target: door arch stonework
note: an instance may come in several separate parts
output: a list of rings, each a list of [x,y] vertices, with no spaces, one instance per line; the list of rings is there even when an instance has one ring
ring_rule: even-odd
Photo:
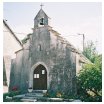
[[[49,78],[49,72],[47,67],[46,64],[42,63],[44,62],[39,62],[35,64],[32,66],[32,67],[30,71],[29,80],[29,87],[33,87],[31,88],[35,87],[33,85],[34,79],[33,81],[34,70],[40,65],[44,66],[47,72],[47,90],[49,86],[48,80]]]

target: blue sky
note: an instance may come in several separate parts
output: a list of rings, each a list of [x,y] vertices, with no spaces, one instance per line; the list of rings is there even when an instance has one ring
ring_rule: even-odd
[[[101,17],[102,19],[102,10],[101,3],[99,2],[58,2],[50,3],[52,2],[46,3],[48,2],[43,2],[44,6],[43,5],[43,9],[46,13],[51,19],[51,23],[50,26],[51,26],[57,31],[70,42],[78,49],[82,50],[82,36],[77,35],[77,33],[84,34],[85,34],[85,42],[92,40],[94,43],[96,41],[97,49],[101,54],[101,49],[102,31],[102,27],[101,26],[102,22]],[[10,26],[14,32],[19,33],[26,33],[24,34],[16,34],[19,39],[21,39],[27,34],[32,32],[32,29],[30,28],[33,28],[34,22],[33,20],[36,15],[40,9],[40,2],[20,3],[6,3],[5,1],[3,9],[4,15],[4,19],[8,20],[7,22]]]

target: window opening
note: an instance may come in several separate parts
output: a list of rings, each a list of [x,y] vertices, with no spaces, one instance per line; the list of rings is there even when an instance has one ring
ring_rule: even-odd
[[[44,25],[44,18],[41,18],[40,21],[40,25]]]
[[[39,74],[34,74],[34,78],[39,78]]]
[[[42,74],[45,74],[45,70],[42,70]]]
[[[41,51],[41,45],[39,43],[38,48],[38,50]]]

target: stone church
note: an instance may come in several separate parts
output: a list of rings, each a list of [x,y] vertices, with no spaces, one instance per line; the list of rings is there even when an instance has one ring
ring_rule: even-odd
[[[27,92],[30,87],[34,90],[46,90],[54,92],[60,91],[64,93],[72,94],[76,94],[77,91],[76,78],[77,71],[80,70],[81,66],[83,63],[87,63],[88,61],[85,56],[75,49],[73,45],[72,45],[66,40],[56,31],[52,29],[52,28],[49,24],[50,19],[47,15],[43,10],[42,7],[34,19],[34,23],[33,32],[32,34],[28,34],[26,38],[23,41],[23,48],[14,53],[16,53],[16,58],[12,60],[12,63],[10,77],[10,83],[9,90],[11,91],[14,86],[18,88],[18,90],[20,90],[24,92]]]

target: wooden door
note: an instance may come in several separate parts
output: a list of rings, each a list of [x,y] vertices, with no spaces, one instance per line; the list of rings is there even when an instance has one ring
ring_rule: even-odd
[[[46,68],[42,65],[41,65],[37,66],[38,67],[34,70],[33,79],[33,90],[47,90],[47,73]]]

